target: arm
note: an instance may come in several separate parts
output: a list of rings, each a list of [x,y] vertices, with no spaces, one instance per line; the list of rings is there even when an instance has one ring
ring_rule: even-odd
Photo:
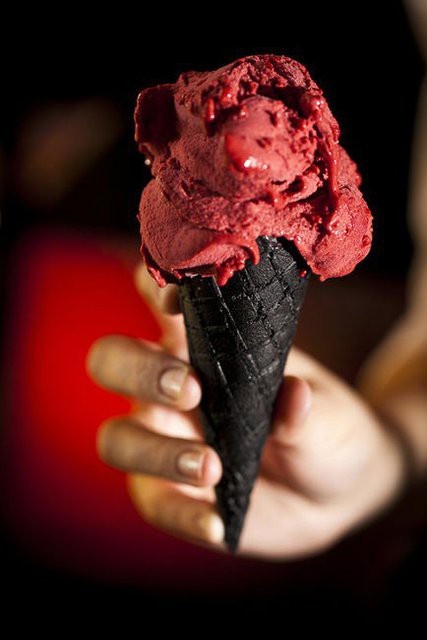
[[[361,376],[360,387],[363,394],[376,409],[393,425],[406,450],[409,464],[414,476],[423,477],[427,472],[427,77],[421,89],[417,126],[415,130],[411,195],[409,203],[409,221],[413,233],[415,248],[415,257],[409,280],[407,311],[390,335],[369,360]],[[427,3],[408,0],[407,4],[420,42],[424,47],[424,52],[427,57]]]

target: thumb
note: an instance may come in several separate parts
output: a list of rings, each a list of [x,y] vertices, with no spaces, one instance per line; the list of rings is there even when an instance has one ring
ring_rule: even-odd
[[[299,437],[302,430],[301,428],[306,420],[312,406],[313,398],[312,390],[308,382],[301,378],[294,376],[286,376],[284,379],[276,401],[275,412],[271,434],[271,438],[282,445],[294,445],[298,444]]]

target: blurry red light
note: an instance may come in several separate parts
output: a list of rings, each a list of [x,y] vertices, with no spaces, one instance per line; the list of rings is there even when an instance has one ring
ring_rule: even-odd
[[[95,450],[95,434],[100,423],[107,417],[129,411],[129,402],[96,387],[85,373],[85,360],[89,347],[96,338],[109,333],[122,333],[153,340],[159,339],[159,330],[150,312],[134,288],[132,272],[137,259],[137,249],[127,257],[112,243],[64,231],[30,236],[17,249],[11,263],[11,304],[6,333],[6,353],[3,382],[8,400],[6,410],[6,516],[12,533],[38,561],[91,578],[169,588],[176,586],[230,589],[253,578],[258,582],[277,572],[270,566],[222,556],[177,540],[154,530],[140,520],[127,496],[124,476],[98,462]]]

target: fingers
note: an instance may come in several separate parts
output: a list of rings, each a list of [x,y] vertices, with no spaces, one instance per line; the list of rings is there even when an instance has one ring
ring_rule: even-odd
[[[164,436],[144,428],[141,424],[131,417],[123,417],[107,421],[100,429],[97,442],[99,455],[104,462],[111,466],[130,473],[140,473],[201,487],[211,487],[218,483],[221,476],[221,464],[218,456],[214,450],[204,444],[179,438]]]
[[[135,271],[135,281],[136,287],[149,305],[162,330],[162,344],[172,353],[181,359],[188,360],[188,351],[185,328],[183,318],[180,312],[178,290],[176,285],[168,285],[163,288],[159,287],[152,277],[150,276],[144,263],[141,263]]]
[[[186,411],[196,407],[200,401],[201,395],[200,385],[192,368],[186,363],[164,352],[156,346],[123,336],[107,336],[94,343],[88,355],[87,364],[88,372],[100,385],[108,389],[128,396],[177,408]]]
[[[179,537],[188,538],[198,542],[221,545],[224,538],[224,526],[212,503],[205,500],[199,500],[184,494],[174,487],[165,482],[143,476],[131,476],[129,480],[129,489],[132,500],[142,517],[152,525]]]

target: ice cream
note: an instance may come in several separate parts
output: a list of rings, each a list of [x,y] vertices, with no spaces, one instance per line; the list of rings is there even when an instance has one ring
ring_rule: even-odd
[[[322,280],[347,274],[367,255],[372,242],[372,216],[359,188],[360,178],[356,166],[339,143],[340,129],[319,88],[302,65],[288,57],[263,55],[243,58],[216,71],[203,73],[183,73],[175,83],[145,89],[140,93],[135,114],[136,137],[140,150],[147,155],[154,178],[143,191],[139,213],[143,253],[150,271],[160,286],[191,274],[214,275],[219,285],[224,285],[236,271],[243,269],[248,258],[256,264],[260,258],[256,239],[263,235],[284,238],[293,242],[308,266]]]

